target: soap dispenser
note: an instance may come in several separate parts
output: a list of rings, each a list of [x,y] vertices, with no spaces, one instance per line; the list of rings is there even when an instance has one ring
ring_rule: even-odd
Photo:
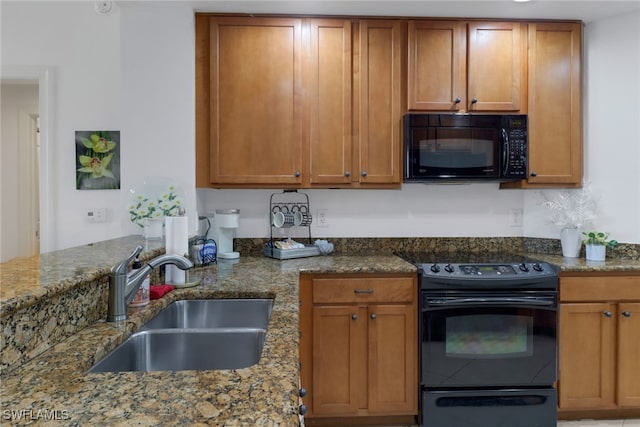
[[[141,285],[133,299],[129,304],[130,307],[140,307],[148,305],[150,301],[150,275],[147,275],[143,281]],[[128,274],[128,278],[132,275],[141,268],[142,268],[142,264],[137,256],[132,264],[132,269]]]

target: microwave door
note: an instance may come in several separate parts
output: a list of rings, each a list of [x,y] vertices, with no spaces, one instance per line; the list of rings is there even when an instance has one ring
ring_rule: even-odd
[[[435,128],[430,128],[422,135],[427,137],[418,143],[418,175],[422,176],[446,178],[446,177],[463,178],[488,177],[498,177],[500,172],[499,167],[499,138],[496,138],[494,129],[462,128]]]

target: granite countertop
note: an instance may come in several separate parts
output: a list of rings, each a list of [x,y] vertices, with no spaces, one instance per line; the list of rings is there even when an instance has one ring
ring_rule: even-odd
[[[392,255],[362,256],[335,256],[281,261],[263,257],[241,257],[238,263],[221,262],[211,267],[197,269],[192,273],[201,277],[201,283],[195,287],[175,290],[144,308],[131,309],[128,321],[122,324],[112,324],[102,321],[89,326],[6,375],[0,386],[2,414],[4,422],[10,417],[6,411],[31,411],[20,424],[27,424],[47,412],[57,411],[58,425],[198,425],[299,426],[298,405],[299,372],[298,367],[298,278],[300,272],[349,273],[404,273],[416,271],[414,266]],[[235,370],[122,373],[86,373],[89,368],[171,302],[182,299],[235,297],[274,298],[274,308],[260,362],[252,367]]]
[[[25,363],[3,375],[0,386],[1,419],[20,425],[36,423],[55,417],[58,425],[242,425],[299,426],[298,405],[299,370],[298,283],[300,273],[411,273],[417,271],[413,265],[386,251],[374,254],[338,254],[280,261],[262,256],[241,256],[238,262],[220,261],[218,265],[192,270],[191,275],[201,279],[199,286],[175,290],[144,308],[131,309],[127,322],[113,324],[100,321],[92,323]],[[274,298],[273,311],[260,363],[246,369],[232,370],[131,373],[87,373],[88,369],[170,303],[182,299],[238,297]],[[4,320],[21,309],[45,301],[76,287],[104,279],[114,261],[125,258],[135,245],[145,241],[138,236],[130,236],[1,264],[0,276],[0,316]],[[596,272],[640,272],[640,260],[610,260],[600,263],[529,251],[524,255],[559,266],[561,273]],[[145,244],[143,259],[149,259],[164,252],[161,242]]]
[[[539,253],[525,253],[525,255],[533,259],[546,262],[558,266],[560,270],[560,274],[605,272],[607,273],[620,272],[640,272],[640,260],[614,259],[608,259],[604,262],[598,261],[589,261],[584,258],[569,258],[558,255]]]

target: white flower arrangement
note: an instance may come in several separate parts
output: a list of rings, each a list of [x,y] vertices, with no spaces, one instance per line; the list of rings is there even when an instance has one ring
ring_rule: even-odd
[[[144,219],[149,218],[161,218],[167,216],[172,216],[177,214],[179,208],[183,206],[183,203],[176,193],[176,188],[173,186],[169,186],[167,191],[162,193],[157,200],[149,200],[149,197],[141,194],[136,197],[134,202],[128,206],[128,211],[130,215],[131,221],[142,227],[144,226]]]
[[[583,182],[582,188],[565,190],[560,192],[552,199],[545,198],[541,205],[551,211],[550,222],[561,229],[570,228],[581,229],[596,218],[596,204],[591,187],[588,182]]]

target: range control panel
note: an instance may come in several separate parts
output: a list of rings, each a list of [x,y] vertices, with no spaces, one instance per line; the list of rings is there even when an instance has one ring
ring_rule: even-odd
[[[423,264],[420,266],[424,276],[454,277],[470,279],[477,278],[499,278],[510,279],[516,277],[524,277],[556,275],[556,273],[549,264],[542,262],[520,262],[522,263],[504,264],[473,264],[443,263]]]

